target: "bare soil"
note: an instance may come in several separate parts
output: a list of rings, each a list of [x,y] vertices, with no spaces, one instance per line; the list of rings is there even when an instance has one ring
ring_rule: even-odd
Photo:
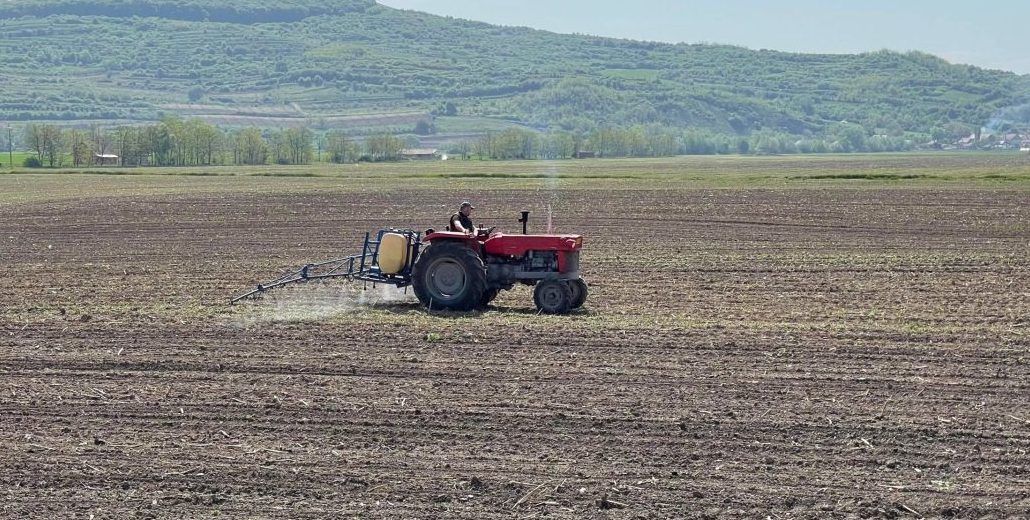
[[[382,192],[336,189],[332,182],[303,193],[190,189],[208,181],[183,178],[184,189],[0,205],[0,518],[1027,518],[1030,510],[1030,192],[969,186],[789,189],[600,189],[575,189],[542,196],[538,190],[411,190],[398,180]],[[541,231],[551,201],[556,229],[586,236],[583,266],[592,291],[584,312],[566,317],[537,316],[528,288],[503,294],[488,312],[463,315],[428,314],[409,296],[330,284],[300,286],[242,306],[228,307],[228,297],[289,267],[352,253],[365,232],[387,226],[440,227],[459,199],[475,199],[483,223],[515,229],[519,209],[533,210],[531,228]],[[90,176],[69,176],[68,183],[90,183]]]

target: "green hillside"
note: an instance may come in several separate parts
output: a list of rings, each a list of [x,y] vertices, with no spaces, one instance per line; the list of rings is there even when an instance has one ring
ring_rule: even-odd
[[[920,53],[879,52],[857,55],[807,55],[710,45],[675,45],[553,33],[523,28],[502,27],[389,8],[367,0],[246,0],[230,6],[213,0],[13,0],[0,5],[0,121],[46,120],[124,122],[156,120],[163,115],[195,116],[222,125],[288,126],[300,121],[321,128],[410,127],[427,113],[461,117],[463,131],[491,127],[501,119],[542,129],[589,130],[608,125],[658,124],[675,128],[701,128],[724,134],[749,135],[762,129],[798,135],[821,135],[841,121],[861,124],[869,134],[958,133],[983,124],[1000,111],[1030,102],[1030,77],[957,65]]]

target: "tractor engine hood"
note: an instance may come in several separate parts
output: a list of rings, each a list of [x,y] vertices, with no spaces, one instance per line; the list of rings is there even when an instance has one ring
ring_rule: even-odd
[[[581,250],[583,240],[581,235],[507,235],[500,233],[494,233],[484,243],[485,252],[489,255],[510,256],[520,257],[530,251],[558,251],[571,252]]]

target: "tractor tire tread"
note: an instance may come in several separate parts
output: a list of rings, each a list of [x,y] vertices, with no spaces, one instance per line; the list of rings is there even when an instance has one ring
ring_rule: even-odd
[[[548,314],[566,314],[571,310],[572,296],[573,296],[572,289],[568,283],[555,280],[546,280],[538,283],[534,291],[534,303],[539,311]],[[562,297],[558,306],[554,308],[547,308],[544,304],[541,297],[544,288],[551,284],[557,285],[558,290],[562,292]]]
[[[570,280],[568,283],[572,289],[573,296],[570,308],[575,309],[581,308],[584,304],[587,298],[589,290],[588,285],[585,280],[581,279]]]
[[[423,250],[416,261],[412,271],[412,286],[416,296],[425,308],[433,310],[469,311],[478,308],[487,288],[486,268],[482,258],[476,251],[462,243],[456,242],[445,242],[431,245]],[[447,303],[435,300],[426,285],[427,267],[436,259],[449,256],[464,266],[470,280],[469,286],[465,291],[463,297],[455,301]]]

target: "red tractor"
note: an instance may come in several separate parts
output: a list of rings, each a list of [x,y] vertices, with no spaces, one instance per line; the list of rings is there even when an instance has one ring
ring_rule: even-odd
[[[581,307],[587,299],[588,288],[579,271],[582,235],[526,235],[527,212],[523,212],[523,235],[484,232],[477,235],[456,232],[427,230],[424,234],[405,229],[388,229],[379,231],[374,239],[367,233],[362,254],[305,266],[233,299],[233,303],[262,293],[272,288],[292,283],[325,278],[347,278],[402,287],[412,286],[419,301],[428,309],[467,311],[485,307],[503,290],[510,290],[517,284],[535,285],[534,302],[541,313],[562,314]]]

